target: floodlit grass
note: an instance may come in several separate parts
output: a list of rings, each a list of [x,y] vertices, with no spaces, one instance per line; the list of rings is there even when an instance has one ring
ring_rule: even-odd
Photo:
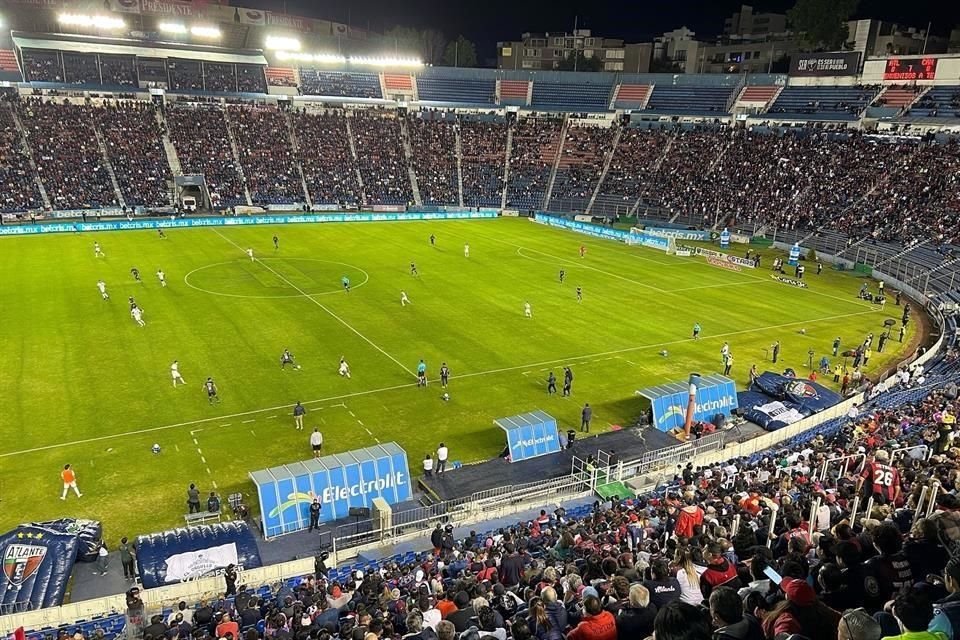
[[[685,379],[690,372],[722,371],[719,348],[728,339],[735,361],[733,376],[744,386],[751,363],[763,370],[767,346],[782,341],[781,363],[805,375],[808,348],[818,361],[837,334],[849,348],[901,311],[889,304],[885,312],[855,299],[861,280],[831,271],[806,276],[811,288],[802,291],[773,281],[767,270],[731,272],[693,258],[680,258],[548,228],[518,218],[492,221],[371,223],[172,230],[165,241],[150,231],[11,238],[0,241],[0,438],[0,531],[27,520],[71,516],[103,519],[108,540],[180,526],[189,482],[209,491],[253,493],[248,471],[309,458],[308,435],[315,425],[324,432],[326,454],[394,440],[407,450],[412,471],[443,439],[450,448],[452,460],[475,461],[498,455],[504,440],[492,419],[540,408],[557,417],[562,429],[577,425],[584,401],[594,406],[594,431],[631,423],[641,409],[633,391],[648,385]],[[547,397],[544,379],[551,368],[561,377],[563,364],[574,370],[573,398]],[[60,502],[60,468],[72,462],[83,497]],[[890,364],[901,345],[894,343],[870,360],[868,374]],[[436,373],[444,360],[452,371],[449,402],[442,401]],[[208,375],[218,382],[223,402],[210,406],[200,385]],[[302,400],[308,408],[305,431],[294,431],[290,405]],[[417,389],[412,374],[421,358],[428,364],[431,385]],[[138,327],[128,314],[128,295],[145,310],[146,328]],[[278,356],[288,346],[303,369],[280,369]],[[173,388],[168,368],[175,358],[188,385]],[[349,360],[352,379],[336,375],[340,356]],[[95,285],[105,279],[112,300],[102,301]],[[690,341],[693,322],[703,325],[702,340]],[[93,241],[100,241],[107,258],[94,258]],[[165,270],[169,287],[161,288],[154,272]],[[349,295],[340,289],[343,274],[353,282]],[[252,246],[260,262],[251,262],[242,250]],[[144,283],[135,283],[128,270],[138,267]],[[413,304],[401,308],[400,291],[406,291]],[[420,277],[409,275],[410,261],[416,262]],[[575,287],[583,286],[583,303],[576,302]],[[524,318],[525,301],[532,305],[533,318]],[[280,251],[272,248],[272,235],[280,236]],[[558,283],[559,269],[566,268],[566,283]]]

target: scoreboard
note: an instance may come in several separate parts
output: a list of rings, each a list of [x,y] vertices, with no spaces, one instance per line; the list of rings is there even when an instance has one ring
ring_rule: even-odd
[[[900,81],[935,80],[938,58],[931,57],[892,57],[887,59],[882,80]]]

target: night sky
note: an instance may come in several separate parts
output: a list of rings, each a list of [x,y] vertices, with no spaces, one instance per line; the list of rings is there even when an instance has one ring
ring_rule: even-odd
[[[313,17],[335,20],[382,31],[396,25],[440,29],[450,38],[461,33],[478,44],[478,54],[481,59],[494,55],[493,49],[497,41],[515,39],[524,31],[571,31],[576,17],[580,28],[591,28],[595,34],[642,42],[671,29],[685,25],[696,31],[699,37],[709,37],[722,31],[723,21],[743,3],[739,0],[652,0],[575,2],[568,0],[326,0],[243,0],[241,4]],[[872,17],[924,28],[929,20],[934,22],[934,33],[946,35],[954,25],[960,26],[960,0],[861,0],[856,17]],[[753,10],[784,12],[793,4],[793,0],[756,0]]]

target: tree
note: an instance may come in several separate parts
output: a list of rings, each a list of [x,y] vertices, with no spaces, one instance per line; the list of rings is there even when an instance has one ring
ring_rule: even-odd
[[[460,34],[455,40],[447,44],[443,57],[443,64],[447,66],[464,67],[475,67],[477,64],[476,48],[474,43]]]
[[[788,22],[794,31],[801,33],[805,42],[814,49],[833,50],[841,48],[848,38],[847,22],[856,10],[859,0],[797,0],[793,8],[788,11]]]
[[[601,71],[603,63],[601,59],[595,56],[587,58],[581,50],[575,50],[567,53],[563,60],[558,63],[558,70],[577,71]]]
[[[427,64],[435,64],[441,60],[447,42],[441,32],[431,29],[419,30],[414,28],[398,26],[387,31],[384,35],[384,42],[387,50],[392,50],[396,55],[405,56],[416,56]]]

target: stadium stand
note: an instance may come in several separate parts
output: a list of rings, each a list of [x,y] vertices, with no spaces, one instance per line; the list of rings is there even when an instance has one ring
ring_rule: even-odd
[[[381,91],[378,75],[373,73],[333,72],[309,68],[300,68],[300,84],[302,93],[306,95],[313,95],[378,99],[383,98]]]
[[[194,92],[204,90],[204,77],[200,61],[176,59],[170,58],[166,63],[170,90],[176,92]],[[214,71],[212,78],[212,87],[215,87],[227,81]]]
[[[324,113],[295,112],[291,115],[294,133],[298,143],[298,158],[314,205],[333,205],[356,206],[362,202],[360,186],[357,181],[356,163],[351,152],[346,117],[340,112],[328,111]]]
[[[608,211],[616,211],[625,215],[642,196],[648,198],[646,186],[648,172],[653,168],[668,148],[669,132],[657,129],[642,129],[634,127],[628,127],[623,130],[596,203],[595,210]]]
[[[10,106],[4,101],[0,101],[0,214],[13,213],[41,209],[43,205],[26,153],[20,133],[16,126]]]
[[[901,109],[910,105],[923,90],[918,87],[909,87],[889,86],[884,88],[874,101],[875,105],[880,106],[895,107]]]
[[[42,181],[54,209],[74,209],[119,206],[108,171],[94,134],[93,123],[86,107],[69,104],[59,104],[32,99],[18,103],[17,108]]]
[[[614,107],[618,109],[640,109],[644,108],[653,88],[651,85],[619,84],[615,90],[616,91]]]
[[[408,115],[407,124],[413,153],[412,162],[423,205],[459,205],[460,199],[456,152],[457,146],[457,121],[452,114],[447,118],[431,118],[431,112],[426,112],[417,117]]]
[[[58,53],[51,51],[29,49],[23,48],[21,52],[21,59],[23,63],[25,79],[29,82],[64,82],[63,71]]]
[[[538,80],[533,83],[532,106],[539,110],[569,112],[591,112],[606,111],[609,106],[611,91],[611,85],[600,84],[549,82]]]
[[[559,118],[529,116],[519,120],[514,129],[507,192],[507,203],[509,207],[520,209],[534,209],[542,207],[552,168],[555,162],[560,144],[560,137],[563,126],[563,120]]]
[[[202,88],[207,91],[222,93],[234,93],[238,91],[237,84],[236,66],[228,63],[214,63],[206,62],[202,64],[203,82]]]
[[[730,98],[733,89],[729,87],[699,87],[687,85],[671,85],[657,84],[654,88],[647,104],[646,109],[653,112],[687,114],[694,115],[709,115],[727,113],[727,102]]]
[[[436,77],[422,75],[417,78],[418,96],[421,101],[432,102],[454,105],[491,105],[495,103],[496,84],[494,80]]]
[[[787,86],[780,94],[770,109],[768,113],[817,120],[854,120],[874,99],[880,90],[876,87],[854,86]]]
[[[374,205],[407,205],[413,201],[411,184],[401,138],[400,123],[397,116],[393,112],[370,111],[356,111],[350,120],[367,204]]]
[[[928,92],[921,96],[909,110],[908,115],[915,116],[937,118],[960,118],[960,86],[933,86]]]
[[[267,89],[264,66],[251,64],[237,64],[236,69],[238,90],[241,92],[252,93],[266,93]]]
[[[93,54],[63,53],[62,58],[64,73],[64,78],[67,83],[74,85],[98,85],[102,84],[100,74],[100,70],[97,61],[97,56]]]
[[[166,109],[166,119],[171,139],[176,149],[184,174],[195,174],[204,175],[213,201],[221,206],[231,206],[245,203],[244,189],[229,142],[223,111],[215,107],[197,107],[186,105],[172,105]]]
[[[461,120],[461,164],[464,205],[469,206],[499,207],[504,188],[503,177],[506,155],[507,124],[502,118],[490,120],[475,119],[464,116]]]
[[[297,87],[297,76],[295,70],[291,68],[279,67],[267,67],[265,70],[266,81],[270,86],[293,87]]]
[[[413,89],[413,77],[408,74],[397,74],[383,73],[384,86],[387,91],[411,92]]]
[[[5,49],[0,49],[0,71],[7,72],[15,72],[19,73],[19,67],[15,53],[13,50]]]
[[[528,81],[508,80],[502,80],[500,83],[499,96],[501,104],[508,105],[526,105],[528,102],[528,94],[530,90],[530,84]]]
[[[111,86],[128,87],[137,85],[137,81],[135,61],[132,56],[112,55],[101,54],[99,57],[100,61],[100,72],[102,76],[102,84],[105,86]]]
[[[91,114],[100,131],[121,192],[127,206],[161,207],[170,205],[170,190],[168,183],[172,177],[161,139],[161,130],[156,118],[155,107],[149,103],[131,101],[91,108]]]
[[[276,107],[229,107],[228,114],[240,153],[240,159],[244,177],[253,203],[264,205],[289,204],[305,201],[301,179],[290,141],[287,124],[284,116]]]
[[[749,85],[744,87],[737,99],[736,105],[758,105],[765,109],[778,94],[782,87],[775,86]]]
[[[558,163],[550,202],[554,208],[562,202],[564,208],[570,206],[577,210],[584,210],[593,194],[601,175],[606,154],[611,153],[617,130],[608,126],[578,126],[570,125],[567,129],[566,136]]]

